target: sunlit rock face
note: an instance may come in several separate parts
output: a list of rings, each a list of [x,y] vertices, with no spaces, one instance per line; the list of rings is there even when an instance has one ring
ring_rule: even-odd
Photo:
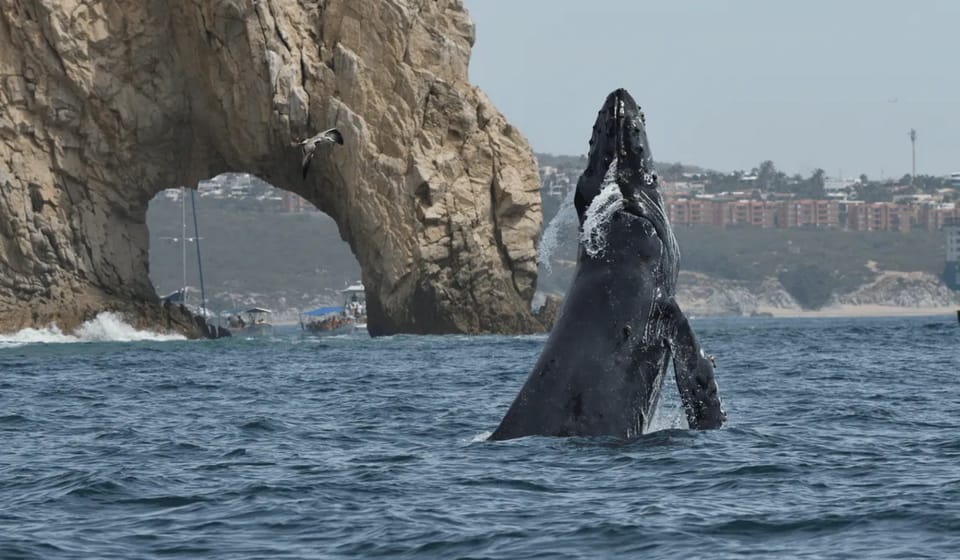
[[[246,171],[306,198],[335,219],[361,265],[369,303],[369,327],[373,333],[526,332],[542,328],[529,311],[536,278],[536,247],[541,221],[537,168],[528,143],[466,78],[474,28],[460,0],[334,0],[307,2],[288,0],[171,0],[167,2],[0,0],[0,331],[55,322],[66,329],[102,310],[120,310],[145,322],[157,300],[148,278],[146,204],[159,190],[180,185],[195,186],[199,180],[227,171]],[[345,145],[320,150],[303,180],[295,141],[335,125],[343,133]]]

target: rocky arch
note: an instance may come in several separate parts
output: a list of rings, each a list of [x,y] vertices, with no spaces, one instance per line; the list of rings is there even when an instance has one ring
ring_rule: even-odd
[[[466,78],[474,30],[460,0],[172,0],[168,2],[0,0],[0,293],[0,330],[54,322],[68,328],[102,309],[121,309],[144,321],[156,320],[156,297],[148,278],[146,207],[155,192],[229,171],[244,171],[300,195],[334,218],[363,268],[373,333],[524,332],[541,328],[528,309],[536,281],[536,246],[541,217],[536,164],[526,141]],[[343,131],[345,147],[319,153],[306,180],[300,176],[300,152],[291,143],[332,125]]]

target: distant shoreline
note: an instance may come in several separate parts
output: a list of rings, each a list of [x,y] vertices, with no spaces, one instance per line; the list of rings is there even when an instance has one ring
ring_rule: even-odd
[[[960,305],[929,307],[907,307],[872,304],[866,305],[837,305],[818,310],[811,310],[789,309],[765,306],[757,307],[755,316],[763,317],[768,315],[772,318],[828,318],[895,317],[946,316],[955,317]],[[738,315],[710,314],[701,314],[694,311],[691,315],[701,318],[741,317]],[[298,326],[300,321],[288,319],[272,321],[275,326]]]
[[[905,317],[947,315],[955,315],[960,305],[929,307],[903,307],[871,304],[873,305],[839,305],[817,310],[809,310],[787,309],[761,306],[757,308],[757,313],[767,313],[777,318],[826,318],[879,317]]]

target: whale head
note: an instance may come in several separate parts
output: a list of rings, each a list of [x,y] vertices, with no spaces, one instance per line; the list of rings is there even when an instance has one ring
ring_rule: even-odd
[[[656,259],[660,285],[666,294],[672,294],[677,280],[680,255],[659,188],[645,129],[645,118],[633,98],[624,89],[618,89],[607,96],[593,127],[587,167],[578,181],[573,201],[580,221],[580,258],[633,263],[642,268],[644,259]]]
[[[587,167],[577,183],[574,203],[581,224],[583,224],[586,211],[604,187],[613,182],[617,184],[624,201],[624,207],[626,211],[642,215],[643,205],[654,206],[662,213],[662,201],[657,190],[658,186],[646,133],[644,116],[637,104],[627,91],[621,88],[614,91],[608,95],[596,119],[591,139]]]

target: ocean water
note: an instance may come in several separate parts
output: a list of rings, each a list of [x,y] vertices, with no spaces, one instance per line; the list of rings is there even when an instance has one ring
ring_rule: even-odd
[[[674,388],[659,412],[657,431],[634,440],[529,438],[495,443],[485,441],[522,385],[545,340],[543,336],[316,338],[280,328],[271,338],[208,341],[156,340],[148,333],[131,334],[109,317],[77,337],[46,330],[0,338],[0,558],[741,558],[957,558],[960,549],[960,328],[954,316],[874,319],[702,319],[692,322],[707,350],[718,355],[718,379],[730,421],[722,430],[694,433],[683,428]]]

